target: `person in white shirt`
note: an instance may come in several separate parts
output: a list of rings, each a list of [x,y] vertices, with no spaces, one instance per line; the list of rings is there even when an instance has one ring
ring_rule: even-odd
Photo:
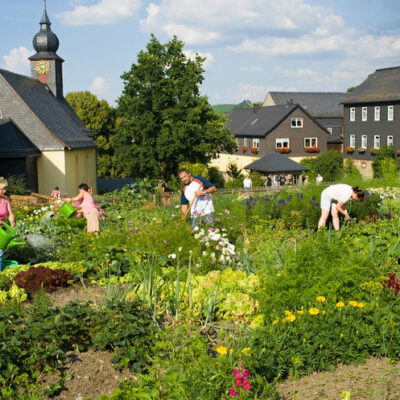
[[[217,191],[216,186],[203,177],[199,176],[191,176],[190,172],[186,169],[181,169],[178,173],[179,178],[185,186],[182,187],[181,198],[181,208],[182,218],[184,218],[190,209],[191,215],[191,225],[194,227],[200,223],[204,222],[213,225],[215,212],[211,194]]]
[[[318,173],[316,179],[316,184],[319,185],[322,183],[323,179],[323,177],[319,174],[321,173]]]
[[[346,203],[351,199],[358,201],[364,201],[364,191],[357,187],[352,187],[346,184],[335,184],[337,185],[332,185],[323,190],[321,194],[321,216],[318,224],[318,228],[325,225],[329,215],[331,212],[332,218],[332,222],[335,230],[339,230],[340,226],[338,213],[341,213],[347,222],[351,219],[346,208]]]
[[[247,176],[243,181],[243,186],[245,195],[248,192],[252,186],[252,181],[250,177],[251,176]]]

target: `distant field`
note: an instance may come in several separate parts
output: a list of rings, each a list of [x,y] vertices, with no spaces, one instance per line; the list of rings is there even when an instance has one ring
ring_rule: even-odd
[[[223,113],[230,113],[236,105],[237,104],[220,104],[216,105],[212,105],[212,107],[216,112]]]

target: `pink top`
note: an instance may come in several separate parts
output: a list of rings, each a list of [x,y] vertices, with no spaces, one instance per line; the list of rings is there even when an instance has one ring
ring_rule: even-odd
[[[91,210],[96,208],[96,205],[93,198],[88,192],[84,192],[83,195],[83,199],[80,205],[80,207],[85,214],[90,212]]]
[[[5,222],[5,219],[8,214],[8,207],[7,205],[8,203],[5,197],[0,197],[0,201],[1,199],[2,201],[0,205],[0,222]]]

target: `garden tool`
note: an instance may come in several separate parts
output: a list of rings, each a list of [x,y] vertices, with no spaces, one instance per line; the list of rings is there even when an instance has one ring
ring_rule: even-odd
[[[182,219],[185,220],[187,215],[188,214],[189,214],[191,208],[197,197],[198,196],[195,196],[190,204],[186,213],[184,213],[186,214],[182,216]]]
[[[68,218],[73,215],[76,211],[75,207],[72,204],[68,203],[64,203],[60,208],[60,214],[65,217]]]
[[[26,242],[19,242],[15,239],[16,233],[14,229],[10,226],[7,224],[3,222],[2,227],[0,227],[0,249],[4,251],[5,250],[9,247],[26,244],[24,243]]]

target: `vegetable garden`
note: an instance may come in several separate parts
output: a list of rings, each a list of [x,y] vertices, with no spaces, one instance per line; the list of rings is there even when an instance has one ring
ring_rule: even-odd
[[[100,234],[87,235],[83,218],[61,218],[55,206],[15,208],[18,238],[31,242],[36,237],[35,246],[27,245],[7,249],[6,258],[19,261],[20,265],[0,272],[0,398],[17,399],[68,398],[66,383],[75,378],[64,371],[69,352],[107,351],[116,370],[129,370],[134,378],[122,380],[111,395],[101,395],[100,399],[259,399],[280,399],[276,384],[285,379],[333,369],[339,364],[359,364],[373,356],[398,360],[400,356],[400,305],[399,301],[400,207],[397,189],[370,190],[365,202],[351,205],[350,214],[353,219],[336,232],[328,228],[315,231],[320,213],[319,200],[322,187],[310,185],[299,191],[289,189],[250,197],[223,195],[215,196],[216,224],[212,230],[205,226],[195,229],[180,218],[179,203],[169,207],[152,205],[144,192],[131,187],[101,198],[102,217]],[[81,291],[85,299],[57,306],[51,300],[55,292],[73,289]],[[43,376],[55,373],[59,378],[50,385],[43,384]],[[102,296],[92,297],[94,287],[101,288]],[[47,217],[50,210],[56,214],[54,218]]]

